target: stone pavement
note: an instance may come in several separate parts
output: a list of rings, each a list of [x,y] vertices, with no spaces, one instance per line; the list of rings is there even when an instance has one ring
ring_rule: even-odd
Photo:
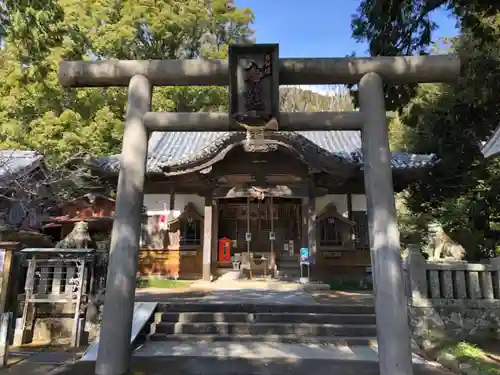
[[[255,278],[251,280],[245,279],[237,279],[239,280],[219,278],[215,281],[211,282],[200,280],[191,285],[192,288],[201,288],[205,290],[237,289],[277,290],[329,290],[329,286],[325,284],[313,282],[305,284],[302,284],[297,282],[285,281],[268,278]]]
[[[197,302],[213,291],[206,291],[202,289],[187,287],[189,288],[174,288],[170,289],[150,288],[144,288],[136,290],[136,302],[174,302],[172,301],[181,302]]]
[[[378,362],[378,348],[376,344],[371,346],[320,344],[299,344],[256,342],[202,342],[166,342],[149,342],[145,345],[137,349],[133,356],[141,357],[160,356],[213,357],[222,358],[269,359],[278,358],[292,360],[298,360],[311,359],[357,361]],[[424,364],[426,361],[414,353],[413,360],[414,364]]]
[[[145,288],[136,290],[136,302],[199,302],[205,299],[211,299],[210,295],[220,296],[220,300],[228,300],[224,295],[229,291],[249,291],[244,293],[251,296],[252,300],[256,300],[263,294],[270,295],[269,292],[276,292],[276,296],[285,296],[287,291],[293,292],[299,296],[310,295],[315,303],[326,304],[331,304],[364,305],[373,304],[373,297],[371,292],[367,291],[350,292],[315,289],[312,290],[304,289],[303,285],[295,283],[255,280],[257,281],[249,281],[245,280],[241,281],[220,283],[216,282],[212,283],[198,282],[192,286],[184,288],[163,289],[155,288]],[[300,298],[301,302],[306,300]]]
[[[274,290],[242,289],[218,289],[205,296],[200,302],[209,303],[225,304],[230,303],[237,304],[241,303],[258,304],[285,304],[290,305],[294,304],[301,305],[312,305],[317,304],[310,294],[301,290],[282,291]]]
[[[183,356],[172,356],[170,357],[133,357],[132,362],[132,368],[129,375],[163,375],[167,374],[186,375],[301,375],[305,374],[324,375],[338,374],[343,375],[380,375],[378,363],[365,361],[318,359],[302,359],[278,358],[266,359],[244,358],[205,357]],[[74,365],[62,367],[46,375],[93,375],[95,363],[91,362],[79,362]],[[414,364],[414,375],[449,375],[452,373],[432,364]]]
[[[306,372],[321,375],[337,373],[344,375],[379,375],[377,347],[357,347],[305,344],[256,343],[188,343],[162,342],[160,343],[151,343],[137,350],[132,359],[132,369],[129,375],[162,375],[168,373],[183,375],[302,375]],[[93,375],[95,362],[75,362],[75,354],[42,352],[29,355],[18,363],[6,369],[0,369],[0,374],[19,375]],[[434,363],[427,362],[415,356],[414,361],[415,375],[451,375],[451,373]]]
[[[66,365],[70,365],[74,364],[79,356],[79,353],[55,351],[48,349],[41,349],[43,350],[15,352],[9,352],[8,362],[8,366],[4,368],[0,368],[0,375],[46,375]]]
[[[145,301],[171,302],[173,300],[187,301],[188,295],[191,295],[189,301],[212,303],[241,303],[264,304],[316,304],[314,299],[303,284],[266,279],[244,280],[227,280],[221,278],[214,282],[197,281],[190,288],[185,291],[185,297],[182,296],[183,293],[175,293],[175,289],[171,292],[164,291],[163,296],[159,290],[156,295],[153,290],[142,291],[138,291],[136,300]]]

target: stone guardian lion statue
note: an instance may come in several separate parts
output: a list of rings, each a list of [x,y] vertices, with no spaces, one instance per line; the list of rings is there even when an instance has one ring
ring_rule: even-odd
[[[457,261],[462,261],[465,257],[466,253],[465,249],[451,238],[449,236],[444,230],[441,225],[437,224],[429,225],[429,242],[431,249],[430,256],[430,260]]]
[[[73,230],[63,239],[57,243],[56,248],[80,249],[95,248],[95,244],[90,236],[88,229],[88,223],[81,221],[75,224]]]

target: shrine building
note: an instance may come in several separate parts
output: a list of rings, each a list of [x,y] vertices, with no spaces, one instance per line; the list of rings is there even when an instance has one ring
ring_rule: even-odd
[[[311,255],[311,279],[327,282],[337,279],[359,280],[371,277],[371,267],[363,170],[363,154],[361,148],[361,133],[357,131],[302,131],[298,132],[275,132],[267,134],[265,143],[258,152],[249,152],[245,132],[152,132],[149,145],[144,201],[148,217],[143,235],[139,261],[139,270],[142,275],[156,275],[185,278],[213,278],[232,268],[232,261],[241,253],[250,252],[255,259],[272,255],[281,274],[297,276],[299,271],[299,250],[307,247]],[[392,157],[393,182],[395,193],[405,188],[432,164],[432,156],[393,152]],[[92,164],[93,173],[117,183],[120,159],[117,155],[95,159]]]

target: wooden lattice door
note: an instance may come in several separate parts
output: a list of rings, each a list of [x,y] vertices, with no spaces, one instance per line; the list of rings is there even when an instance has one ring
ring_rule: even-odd
[[[282,255],[294,255],[298,254],[298,248],[300,240],[300,226],[301,222],[300,209],[300,204],[293,200],[280,199],[282,200],[275,200],[274,207],[275,218],[274,223],[276,236],[275,247],[275,252],[277,253],[278,257]]]
[[[250,244],[250,250],[255,253],[266,253],[270,251],[271,247],[269,238],[269,234],[271,230],[271,218],[269,212],[270,211],[269,200],[265,199],[266,200],[254,200],[250,202],[250,231],[252,235],[252,240]]]
[[[220,219],[219,220],[219,238],[226,237],[236,240],[236,247],[233,252],[240,252],[247,251],[247,244],[245,240],[245,234],[249,228],[251,234],[250,251],[256,253],[270,253],[271,247],[278,256],[283,253],[286,245],[288,249],[293,246],[294,254],[298,254],[298,246],[300,246],[300,225],[301,221],[300,210],[300,204],[297,200],[276,198],[274,199],[266,198],[263,200],[254,199],[250,201],[237,199],[222,203]],[[275,238],[272,244],[270,238],[270,233],[274,228]],[[285,250],[287,255],[289,250]]]

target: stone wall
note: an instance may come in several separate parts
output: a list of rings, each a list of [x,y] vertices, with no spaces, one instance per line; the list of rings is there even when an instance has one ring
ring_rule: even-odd
[[[94,321],[99,317],[95,300],[103,290],[103,269],[106,263],[106,254],[86,249],[73,249],[37,248],[35,249],[24,249],[22,253],[27,259],[21,263],[24,267],[28,261],[28,269],[25,276],[16,281],[23,285],[25,293],[16,295],[16,306],[11,310],[16,318],[16,322],[13,340],[13,345],[18,346],[32,342],[47,344],[57,344],[70,343],[74,345],[84,344],[95,338],[96,332]]]
[[[29,336],[29,342],[44,345],[71,345],[72,332],[74,323],[74,305],[70,303],[60,304],[49,304],[37,304],[37,314],[33,323],[33,329]],[[80,336],[80,344],[84,346],[97,339],[99,329],[99,325],[86,320],[81,328]],[[23,303],[20,302],[19,311],[22,311]]]
[[[483,337],[500,337],[500,265],[494,263],[486,264],[474,264],[458,261],[426,261],[417,247],[411,247],[405,265],[410,322],[412,327],[414,339],[424,348],[436,347],[449,340],[456,340],[475,339]]]

